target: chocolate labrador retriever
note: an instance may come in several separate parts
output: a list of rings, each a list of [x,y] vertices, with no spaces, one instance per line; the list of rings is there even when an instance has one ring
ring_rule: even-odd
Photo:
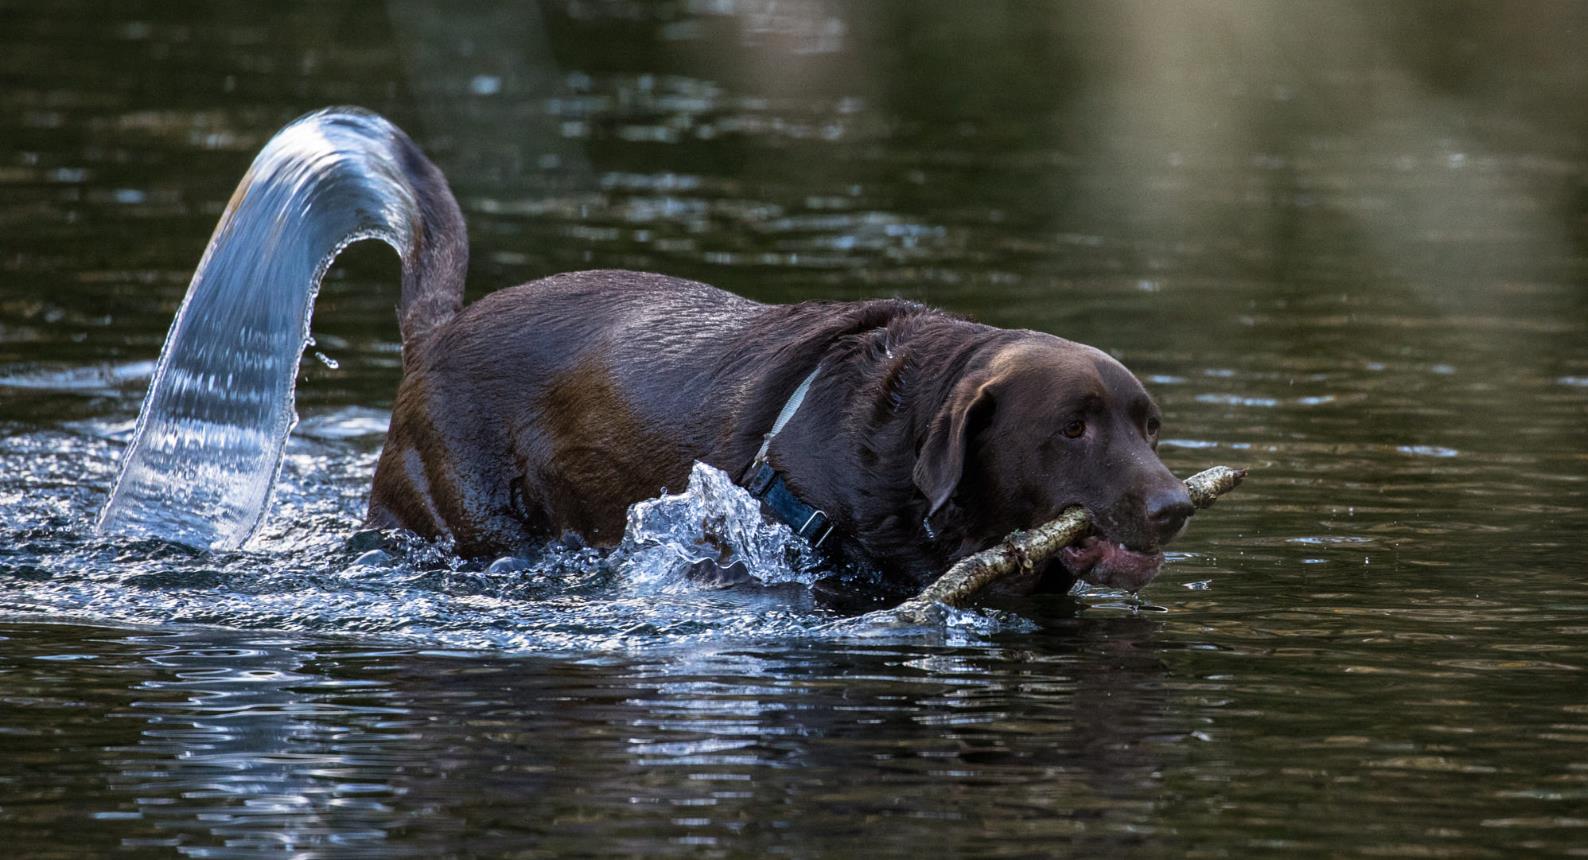
[[[902,591],[916,591],[961,557],[991,545],[1013,529],[1040,524],[1075,504],[1093,513],[1096,533],[1031,582],[1065,590],[1077,579],[1134,590],[1149,582],[1162,561],[1161,547],[1180,532],[1193,509],[1184,488],[1155,454],[1160,412],[1135,376],[1098,349],[1045,334],[981,325],[902,300],[764,305],[696,282],[630,271],[591,271],[559,275],[497,292],[464,309],[460,304],[467,246],[461,214],[440,172],[393,127],[390,145],[419,215],[403,289],[404,376],[374,480],[368,523],[451,539],[469,557],[521,553],[560,536],[608,547],[621,539],[627,506],[684,484],[695,460],[715,466],[748,486],[773,513],[841,564],[871,569]]]
[[[1097,349],[1038,332],[999,330],[899,300],[765,306],[699,283],[628,271],[591,271],[556,276],[491,294],[411,343],[388,437],[376,471],[369,523],[451,538],[464,555],[513,554],[568,532],[593,545],[611,545],[621,537],[628,505],[684,484],[694,460],[711,464],[765,492],[764,483],[825,516],[820,542],[884,574],[902,589],[920,588],[958,559],[1078,503],[1094,512],[1099,532],[1061,557],[1061,568],[1043,574],[1043,588],[1068,588],[1076,577],[1136,591],[1160,567],[1162,546],[1181,530],[1192,510],[1186,491],[1155,454],[1160,412],[1135,376]],[[771,482],[754,474],[758,447],[805,380],[804,399],[764,452]]]

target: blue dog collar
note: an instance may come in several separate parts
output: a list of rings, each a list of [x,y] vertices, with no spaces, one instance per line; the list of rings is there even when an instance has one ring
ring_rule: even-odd
[[[787,401],[764,439],[751,466],[746,488],[752,495],[761,500],[768,510],[814,548],[820,548],[835,530],[825,512],[800,500],[788,486],[784,478],[767,460],[768,450],[773,439],[797,412],[822,368],[818,365],[801,383]]]

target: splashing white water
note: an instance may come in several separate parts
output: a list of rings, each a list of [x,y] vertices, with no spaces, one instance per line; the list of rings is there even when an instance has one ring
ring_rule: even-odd
[[[240,546],[256,531],[268,505],[288,436],[295,422],[294,387],[321,278],[338,252],[356,240],[371,238],[386,242],[402,255],[405,271],[412,270],[421,213],[404,159],[412,146],[392,124],[373,114],[355,109],[330,109],[308,115],[285,128],[267,143],[241,182],[212,237],[165,342],[118,478],[97,525],[101,532],[164,539],[204,548],[228,549]]]
[[[205,625],[398,642],[422,647],[524,653],[625,651],[816,638],[883,642],[924,637],[952,644],[981,642],[1003,631],[1029,629],[1029,622],[991,610],[946,610],[940,625],[904,628],[863,618],[844,619],[819,605],[802,586],[814,576],[807,549],[783,527],[766,521],[752,498],[718,470],[699,466],[685,492],[635,504],[620,551],[555,548],[495,569],[451,555],[447,547],[401,535],[358,532],[381,416],[362,410],[341,410],[308,418],[316,434],[296,433],[286,450],[274,514],[246,550],[200,552],[160,541],[94,537],[87,532],[100,494],[82,476],[109,476],[123,426],[90,421],[75,429],[11,437],[0,453],[0,614],[144,625]],[[766,588],[717,588],[694,581],[687,560],[740,560]],[[66,487],[62,493],[40,493],[40,486]],[[374,547],[382,547],[377,564],[368,559]]]
[[[684,586],[688,569],[704,560],[725,565],[741,562],[752,577],[765,584],[794,583],[809,586],[815,581],[818,560],[804,541],[797,539],[786,525],[767,520],[761,513],[759,502],[721,470],[696,461],[684,492],[636,503],[628,511],[625,534],[614,560],[621,559],[626,579],[640,589],[664,589]]]
[[[0,552],[0,573],[11,567],[30,577],[25,589],[0,588],[0,611],[36,611],[139,623],[189,623],[413,638],[450,647],[601,648],[633,642],[833,634],[832,617],[804,589],[817,581],[821,561],[786,526],[765,520],[758,502],[720,470],[696,463],[685,491],[633,505],[621,546],[611,554],[553,546],[531,559],[504,559],[485,567],[454,556],[450,547],[399,536],[356,533],[368,473],[367,450],[345,465],[356,490],[305,500],[338,458],[304,451],[381,432],[383,416],[353,415],[308,422],[290,455],[286,448],[295,423],[294,387],[321,278],[340,250],[361,238],[384,240],[402,256],[405,345],[459,307],[467,250],[461,216],[439,173],[397,128],[376,115],[345,107],[312,113],[283,129],[262,149],[222,216],[167,338],[97,531],[124,537],[92,542],[52,513],[41,520],[51,548],[40,551],[31,532],[13,553]],[[259,531],[280,476],[284,514]],[[720,588],[727,583],[770,588]]]

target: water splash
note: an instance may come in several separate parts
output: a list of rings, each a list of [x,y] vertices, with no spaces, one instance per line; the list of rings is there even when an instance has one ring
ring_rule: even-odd
[[[18,573],[28,586],[15,590],[0,576],[0,609],[136,623],[180,623],[403,638],[445,647],[576,650],[701,641],[862,634],[865,625],[841,624],[805,590],[818,578],[819,560],[786,526],[766,521],[756,500],[717,469],[697,464],[684,491],[633,505],[621,546],[611,554],[553,545],[533,558],[500,560],[486,567],[405,535],[357,534],[375,437],[384,430],[386,416],[354,410],[312,419],[295,438],[294,386],[321,277],[342,248],[359,239],[376,238],[397,249],[404,265],[400,320],[406,350],[460,306],[467,251],[461,216],[439,173],[400,131],[373,113],[334,108],[306,116],[276,134],[256,159],[223,215],[168,335],[111,494],[96,523],[101,539],[88,539],[62,509],[45,510],[0,553],[0,573]],[[744,567],[744,588],[703,587],[692,574],[705,562]],[[963,611],[946,629],[993,630],[1004,622]],[[85,434],[104,452],[125,430],[90,430]],[[260,529],[279,478],[283,514]]]
[[[253,536],[268,506],[288,436],[296,422],[294,387],[321,278],[338,253],[354,241],[377,238],[393,247],[403,259],[405,308],[436,247],[434,219],[447,229],[444,265],[462,286],[456,245],[466,248],[456,207],[439,176],[402,132],[380,117],[358,109],[338,108],[311,113],[281,130],[260,152],[234,194],[209,243],[167,337],[115,485],[98,521],[99,532],[169,540],[203,548],[234,549]]]
[[[100,422],[0,439],[0,615],[167,627],[201,625],[314,637],[331,636],[417,647],[513,653],[633,652],[813,639],[826,640],[985,642],[990,635],[1027,628],[1021,620],[988,610],[954,610],[933,628],[907,628],[839,617],[818,605],[801,585],[810,574],[801,564],[803,544],[764,519],[748,495],[719,472],[701,466],[684,492],[636,504],[620,551],[554,546],[512,565],[486,565],[401,533],[359,532],[365,494],[378,443],[379,415],[351,408],[310,416],[286,447],[272,516],[244,550],[204,552],[157,540],[88,534],[100,496],[94,485],[113,471],[121,424]],[[741,559],[767,587],[712,588],[694,581],[685,562],[709,553]]]
[[[816,582],[819,559],[785,524],[769,521],[761,514],[759,502],[721,470],[696,461],[684,492],[635,503],[628,512],[624,537],[614,557],[621,562],[625,577],[637,588],[666,590],[686,584],[685,573],[698,562],[742,563],[750,575],[764,584],[796,583],[807,586]]]

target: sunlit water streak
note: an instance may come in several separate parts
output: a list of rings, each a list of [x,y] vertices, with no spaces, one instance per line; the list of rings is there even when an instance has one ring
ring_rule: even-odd
[[[403,256],[405,270],[415,266],[418,203],[394,142],[402,133],[378,116],[349,108],[312,113],[281,130],[260,152],[234,194],[195,273],[164,346],[115,487],[98,523],[102,533],[154,537],[201,547],[236,549],[254,533],[269,503],[286,440],[295,422],[294,387],[321,278],[338,252],[356,240],[371,238],[387,242]]]

